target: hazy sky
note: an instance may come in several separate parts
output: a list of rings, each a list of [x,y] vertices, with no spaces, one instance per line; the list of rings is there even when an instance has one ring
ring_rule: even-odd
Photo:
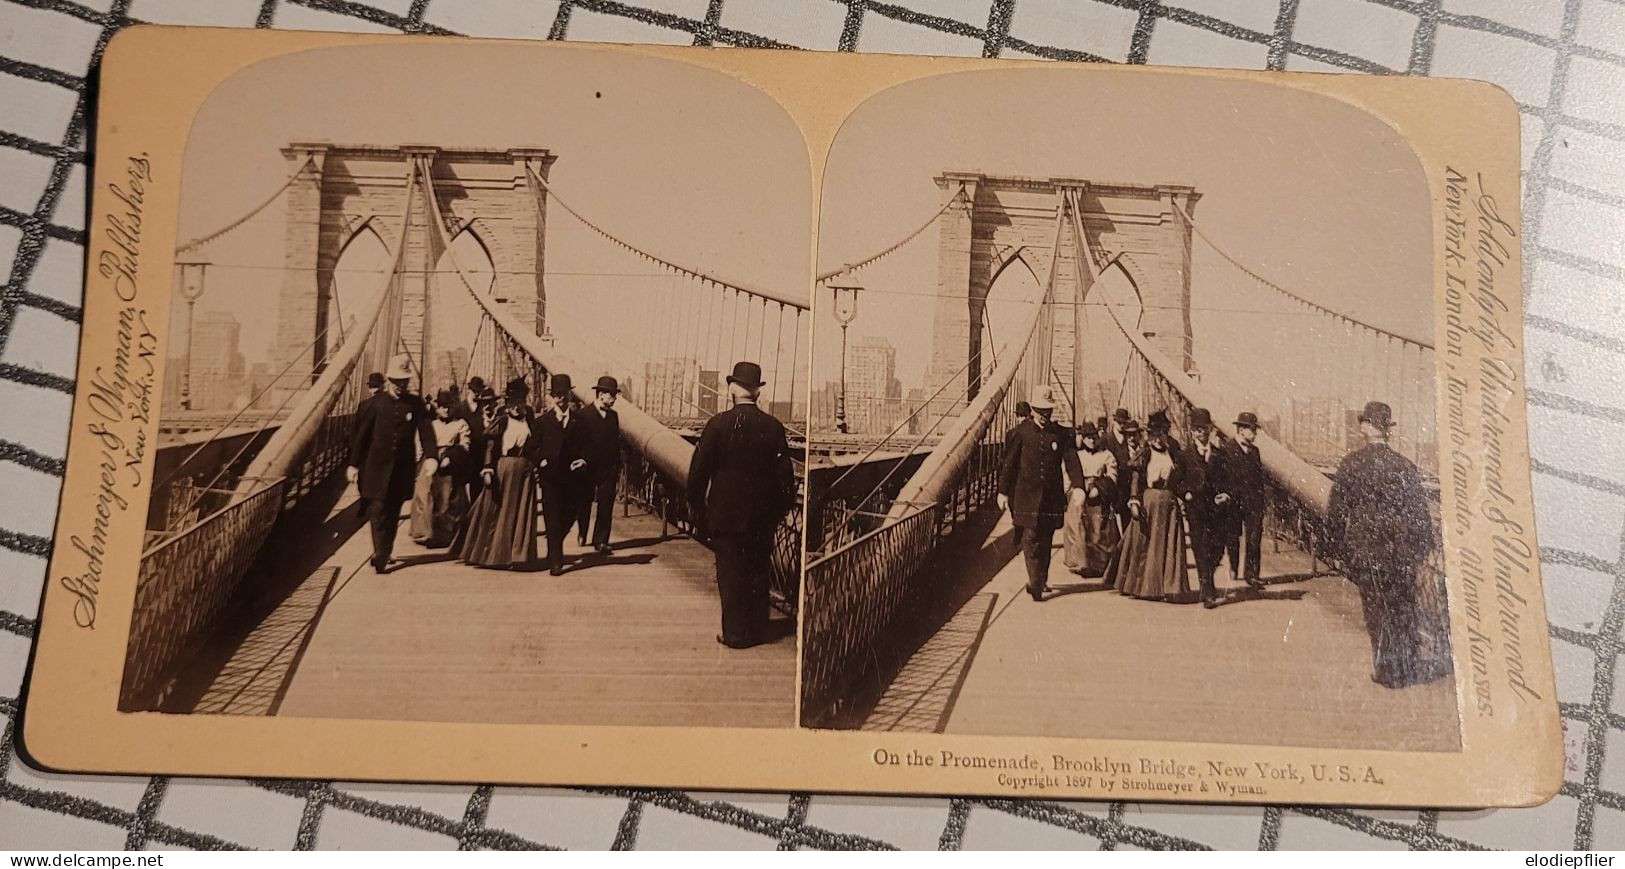
[[[1194,211],[1197,223],[1244,263],[1316,302],[1406,335],[1432,337],[1431,246],[1428,190],[1419,162],[1390,126],[1345,103],[1279,86],[1056,65],[1049,69],[959,73],[913,82],[875,96],[846,121],[830,155],[823,196],[819,270],[857,259],[900,238],[941,207],[941,193],[931,179],[944,171],[1192,185],[1203,195]],[[1222,379],[1264,402],[1278,395],[1322,389],[1315,372],[1350,367],[1323,317],[1308,317],[1256,287],[1196,239],[1192,289],[1194,354],[1206,378]],[[935,226],[900,252],[859,274],[867,289],[852,335],[886,335],[899,349],[899,375],[908,386],[921,385],[930,356],[930,326],[937,278],[938,234]],[[816,382],[832,379],[838,372],[839,330],[827,313],[815,316]],[[992,305],[995,323],[1018,318],[1010,306]],[[1033,282],[1017,267],[1004,273],[1014,282]],[[994,297],[1016,292],[1001,284]]]
[[[253,65],[221,85],[196,117],[183,172],[180,238],[187,239],[215,229],[249,210],[285,180],[292,168],[278,150],[291,141],[325,140],[343,144],[424,144],[484,148],[543,147],[558,155],[549,179],[562,198],[613,233],[684,264],[752,284],[805,295],[809,277],[810,169],[800,131],[771,98],[727,76],[680,63],[570,46],[546,52],[482,43],[318,49]],[[634,330],[655,328],[643,315],[652,293],[690,293],[691,282],[672,277],[606,243],[556,206],[548,212],[546,267],[550,317],[557,333],[612,332],[623,343],[653,347]],[[286,214],[281,201],[206,251],[215,262],[199,311],[228,309],[243,323],[244,352],[250,362],[262,360],[274,339]]]

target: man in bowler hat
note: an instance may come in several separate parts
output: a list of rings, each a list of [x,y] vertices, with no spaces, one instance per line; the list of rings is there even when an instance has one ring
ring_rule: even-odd
[[[537,477],[542,508],[550,575],[557,576],[564,572],[563,547],[567,533],[577,516],[577,503],[590,491],[589,432],[587,423],[574,408],[572,397],[573,385],[569,374],[552,374],[549,382],[548,409],[537,419],[536,426],[540,440]]]
[[[1219,604],[1214,572],[1225,551],[1226,530],[1231,526],[1232,497],[1226,471],[1226,458],[1218,434],[1214,431],[1210,410],[1198,407],[1190,411],[1189,425],[1192,444],[1186,455],[1199,469],[1198,484],[1184,495],[1185,514],[1204,607],[1213,608]]]
[[[780,521],[795,504],[795,481],[791,450],[783,424],[757,406],[757,398],[764,383],[757,363],[737,362],[726,380],[733,407],[708,419],[693,453],[688,476],[688,497],[702,526],[709,535],[714,555],[721,608],[721,630],[717,641],[737,650],[767,642],[770,604],[769,587],[775,533]]]
[[[1013,523],[1017,529],[1028,577],[1027,591],[1035,601],[1041,601],[1046,590],[1055,530],[1063,525],[1069,489],[1084,485],[1084,477],[1071,432],[1052,421],[1054,402],[1051,386],[1039,385],[1034,387],[1029,399],[1030,417],[1011,430],[1005,443],[997,497],[998,508],[1010,511]]]
[[[1388,447],[1393,421],[1389,405],[1373,400],[1366,404],[1358,419],[1366,444],[1342,459],[1332,482],[1326,534],[1350,581],[1358,589],[1373,654],[1373,682],[1395,689],[1438,679],[1448,672],[1448,661],[1426,666],[1418,660],[1420,643],[1416,572],[1434,545],[1431,511],[1417,466]]]
[[[347,480],[356,485],[371,532],[373,552],[370,562],[377,574],[388,571],[403,504],[412,497],[419,468],[413,440],[421,451],[424,473],[432,474],[436,468],[437,446],[430,414],[422,398],[407,391],[411,376],[408,357],[400,355],[393,358],[382,389],[359,404],[352,425]]]
[[[1256,413],[1247,411],[1239,414],[1234,423],[1235,436],[1226,453],[1226,475],[1232,500],[1231,526],[1225,533],[1225,546],[1232,576],[1243,579],[1250,588],[1261,589],[1261,547],[1267,488],[1267,480],[1256,443],[1259,425]]]
[[[581,415],[588,424],[588,458],[592,489],[590,497],[583,498],[577,506],[577,519],[582,545],[586,544],[589,522],[592,527],[591,541],[594,551],[604,555],[611,551],[610,538],[614,504],[622,465],[621,439],[618,413],[613,409],[619,394],[618,380],[605,374],[600,377],[594,387],[594,402],[583,409]]]

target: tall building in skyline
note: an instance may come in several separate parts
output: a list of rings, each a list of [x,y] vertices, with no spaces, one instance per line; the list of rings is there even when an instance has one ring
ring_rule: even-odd
[[[199,410],[231,408],[238,399],[247,399],[240,395],[244,387],[245,362],[240,350],[241,324],[231,313],[223,311],[205,311],[196,316],[193,327],[194,332],[189,343],[191,408]]]
[[[883,434],[890,432],[902,419],[902,385],[896,377],[896,348],[884,337],[866,335],[859,338],[848,350],[846,385],[846,413],[849,429],[852,433]]]
[[[639,405],[643,410],[658,419],[667,420],[686,419],[701,416],[700,391],[701,374],[699,361],[688,357],[672,357],[646,363],[642,388],[643,401]]]

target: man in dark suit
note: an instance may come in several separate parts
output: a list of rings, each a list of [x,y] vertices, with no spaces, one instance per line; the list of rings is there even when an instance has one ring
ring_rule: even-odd
[[[709,537],[716,562],[722,629],[717,642],[738,650],[766,642],[770,607],[769,586],[775,532],[782,518],[794,506],[795,482],[792,454],[783,424],[757,407],[756,401],[763,383],[759,365],[739,361],[726,380],[733,407],[712,417],[703,429],[692,458],[687,481],[689,500]]]
[[[1226,453],[1226,476],[1232,501],[1231,526],[1225,533],[1225,545],[1232,575],[1245,581],[1250,588],[1262,588],[1261,571],[1261,544],[1268,483],[1256,443],[1259,426],[1256,413],[1241,412],[1234,423],[1236,434]]]
[[[577,520],[581,545],[586,545],[589,523],[592,527],[592,544],[595,551],[602,554],[611,552],[610,537],[614,506],[622,464],[621,440],[618,414],[613,408],[619,394],[618,381],[613,377],[606,375],[600,377],[594,387],[595,401],[582,410],[581,416],[588,424],[589,440],[587,457],[592,470],[590,476],[593,488],[589,497],[582,498],[577,507]]]
[[[997,497],[1000,510],[1010,510],[1013,523],[1017,529],[1028,577],[1027,591],[1035,601],[1041,601],[1046,590],[1055,530],[1063,525],[1069,489],[1083,485],[1084,479],[1071,432],[1052,421],[1054,402],[1050,386],[1034,386],[1029,401],[1031,416],[1012,430],[1005,444]]]
[[[1191,447],[1185,452],[1190,460],[1199,467],[1199,480],[1185,495],[1184,504],[1203,605],[1210,609],[1219,605],[1214,573],[1225,551],[1226,530],[1230,527],[1231,500],[1230,485],[1226,477],[1226,457],[1220,436],[1214,431],[1210,411],[1200,407],[1191,409],[1189,420]]]
[[[1125,408],[1118,408],[1113,412],[1109,425],[1102,428],[1102,447],[1113,454],[1120,472],[1126,475],[1134,452],[1131,440],[1138,431],[1138,426]],[[1127,485],[1120,485],[1116,494],[1118,513],[1126,524],[1130,518],[1128,508],[1129,493]]]
[[[553,374],[550,379],[547,410],[535,422],[539,437],[537,474],[547,545],[546,557],[551,576],[558,576],[564,572],[563,546],[568,531],[577,516],[577,505],[590,486],[589,437],[588,424],[574,407],[572,382],[569,374]]]
[[[1385,402],[1368,402],[1358,418],[1366,445],[1343,458],[1332,481],[1326,534],[1335,554],[1341,559],[1346,576],[1358,589],[1373,653],[1373,682],[1395,689],[1431,681],[1449,673],[1448,659],[1428,665],[1419,660],[1420,640],[1416,572],[1434,546],[1431,508],[1417,466],[1388,447],[1392,410]]]
[[[360,403],[353,419],[347,474],[348,481],[356,485],[371,532],[373,553],[369,561],[377,574],[387,572],[403,504],[412,497],[419,467],[413,441],[416,437],[423,458],[424,472],[433,474],[437,447],[430,414],[422,398],[407,391],[411,375],[408,358],[403,355],[393,358],[384,387],[378,392]]]

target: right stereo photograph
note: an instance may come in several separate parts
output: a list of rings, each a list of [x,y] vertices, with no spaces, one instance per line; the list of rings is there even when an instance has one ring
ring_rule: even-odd
[[[1421,161],[1394,127],[1351,104],[1288,86],[1234,79],[1015,69],[940,75],[884,90],[852,114],[834,141],[824,177],[811,367],[801,690],[802,726],[827,729],[1449,752],[1462,750],[1442,562],[1435,383],[1433,249],[1429,184]]]

